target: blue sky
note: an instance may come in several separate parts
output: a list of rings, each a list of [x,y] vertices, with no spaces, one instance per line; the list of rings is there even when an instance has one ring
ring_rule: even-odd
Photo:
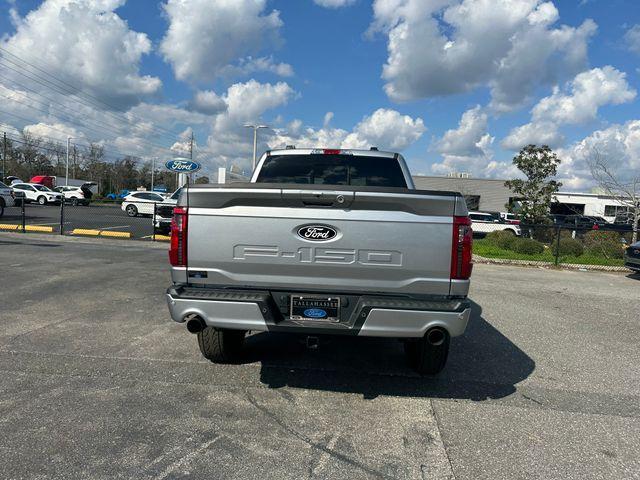
[[[1,47],[79,88],[87,94],[118,105],[117,116],[130,111],[130,131],[119,121],[103,133],[99,127],[116,118],[98,108],[77,118],[68,113],[61,119],[54,107],[43,112],[32,107],[35,96],[21,97],[29,86],[50,98],[58,94],[14,72],[0,79],[7,100],[0,124],[57,138],[67,131],[87,142],[96,140],[115,152],[164,157],[172,154],[159,146],[179,148],[188,128],[194,128],[199,158],[209,168],[232,163],[246,170],[250,151],[249,134],[240,124],[260,120],[273,128],[262,137],[261,149],[292,142],[301,145],[332,141],[345,148],[373,144],[403,152],[413,172],[439,175],[454,171],[470,171],[473,175],[503,178],[515,174],[509,163],[518,147],[526,143],[550,143],[566,160],[560,174],[569,188],[584,189],[591,187],[583,153],[594,142],[602,142],[624,169],[634,170],[640,150],[627,140],[636,138],[639,116],[637,91],[640,87],[640,3],[634,0],[583,1],[489,0],[237,0],[237,12],[217,0],[167,0],[163,2],[132,0],[82,0],[2,1],[8,6],[0,17]],[[90,37],[97,29],[106,33],[92,45]],[[121,52],[133,49],[135,53],[123,60]],[[10,99],[23,98],[14,111]],[[73,110],[73,102],[60,97]]]

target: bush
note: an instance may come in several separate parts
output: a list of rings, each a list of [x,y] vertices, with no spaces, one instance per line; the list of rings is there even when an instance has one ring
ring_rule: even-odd
[[[584,245],[587,252],[592,255],[607,258],[623,258],[623,251],[621,239],[621,235],[617,232],[611,231],[602,231],[594,230],[584,234]]]
[[[569,237],[564,239],[561,234],[559,244],[554,241],[552,245],[552,251],[554,255],[567,256],[573,256],[577,257],[583,254],[584,250],[583,244],[578,240]]]
[[[504,249],[510,249],[510,244],[516,240],[516,236],[510,231],[495,231],[488,233],[485,237],[488,243]]]
[[[540,242],[549,243],[552,239],[554,235],[556,230],[553,222],[549,219],[545,219],[536,224],[538,226],[531,226],[523,227],[523,232],[528,233],[530,237]]]
[[[515,252],[529,255],[540,254],[544,252],[544,246],[542,243],[532,239],[524,238],[515,238],[510,245],[510,249]]]

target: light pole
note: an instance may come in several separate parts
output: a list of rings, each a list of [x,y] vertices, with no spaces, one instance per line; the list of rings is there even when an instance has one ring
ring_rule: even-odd
[[[151,178],[151,191],[154,191],[154,179],[155,165],[155,161],[156,157],[152,157],[152,161]]]
[[[66,167],[65,182],[65,186],[68,186],[69,174],[69,159],[70,141],[74,138],[73,137],[67,137],[66,156]]]
[[[245,124],[244,127],[253,129],[254,136],[253,137],[253,152],[252,171],[255,170],[256,165],[257,147],[257,133],[258,129],[268,128],[268,126],[266,125],[259,125]]]

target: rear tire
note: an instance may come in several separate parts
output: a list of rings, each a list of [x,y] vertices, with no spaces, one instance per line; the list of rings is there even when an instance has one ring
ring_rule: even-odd
[[[136,217],[138,214],[138,210],[136,206],[131,204],[126,207],[126,212],[128,216],[132,217]]]
[[[71,201],[72,206],[76,207],[76,205],[77,207],[79,202],[77,198],[73,198]]]
[[[199,347],[203,356],[212,362],[225,364],[232,363],[237,363],[242,357],[243,346],[246,332],[242,330],[215,329],[214,327],[207,327],[197,334]]]
[[[422,338],[408,340],[404,342],[405,353],[411,367],[419,373],[425,375],[434,375],[440,373],[443,369],[446,363],[448,356],[450,341],[449,333],[445,333],[443,341],[440,345],[433,345],[427,341],[426,336]]]

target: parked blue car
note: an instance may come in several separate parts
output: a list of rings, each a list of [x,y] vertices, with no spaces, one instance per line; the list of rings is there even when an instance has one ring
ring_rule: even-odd
[[[122,189],[119,194],[113,193],[111,193],[107,194],[105,198],[109,200],[120,200],[124,199],[127,195],[129,195],[130,191],[126,189]]]

